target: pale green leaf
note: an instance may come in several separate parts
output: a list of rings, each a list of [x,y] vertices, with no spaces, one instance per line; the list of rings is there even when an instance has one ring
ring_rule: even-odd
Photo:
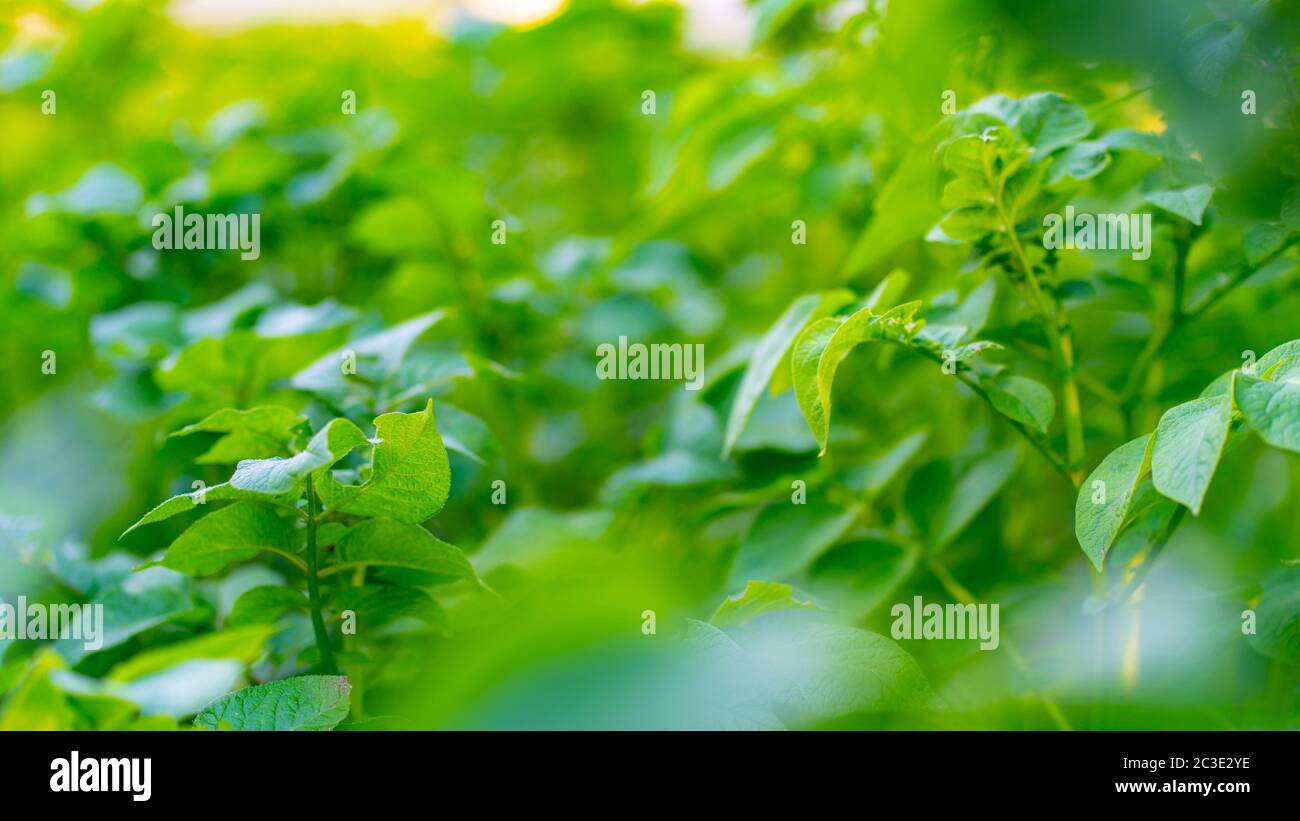
[[[1289,451],[1300,453],[1300,381],[1272,382],[1245,375],[1238,375],[1236,379],[1235,396],[1236,402],[1247,421],[1269,445]]]
[[[378,333],[350,342],[343,347],[324,355],[292,377],[291,383],[295,388],[324,393],[336,392],[346,388],[348,375],[343,374],[344,356],[349,352],[355,355],[356,376],[375,384],[384,382],[396,372],[410,347],[426,331],[445,317],[444,311],[435,311],[411,319]]]
[[[333,420],[313,436],[304,451],[289,458],[275,458],[240,461],[229,484],[236,489],[264,495],[280,495],[292,493],[309,474],[329,468],[354,448],[367,444],[368,440],[358,427],[347,419],[339,418]]]
[[[194,726],[211,730],[331,730],[345,718],[350,710],[349,696],[352,687],[345,676],[300,676],[247,688],[228,694],[206,706],[194,719]]]
[[[435,425],[432,399],[422,411],[414,413],[386,413],[375,419],[377,441],[368,478],[360,485],[343,485],[330,475],[323,475],[317,489],[326,506],[338,512],[361,516],[384,516],[406,523],[418,523],[436,514],[446,501],[450,488],[450,468],[446,451]]]
[[[722,454],[723,458],[729,456],[778,364],[821,300],[821,294],[807,294],[793,301],[762,338],[751,355],[731,408],[726,427]]]
[[[1124,525],[1138,482],[1150,470],[1152,435],[1146,434],[1123,445],[1108,454],[1087,478],[1080,489],[1075,505],[1075,524],[1076,536],[1085,554],[1098,571],[1102,569],[1106,555]]]
[[[1257,375],[1274,382],[1300,381],[1300,340],[1293,340],[1282,344],[1270,350],[1257,360],[1255,370]]]
[[[1169,409],[1161,418],[1155,431],[1152,455],[1152,474],[1155,487],[1163,495],[1188,507],[1194,515],[1199,514],[1204,496],[1216,470],[1226,441],[1231,420],[1232,400],[1231,391],[1222,396],[1202,397]]]
[[[884,712],[925,708],[937,697],[914,658],[888,638],[857,628],[827,624],[801,625],[789,624],[780,629],[747,633],[738,639],[756,668],[772,676],[775,699],[794,712],[797,723],[811,723],[853,713]]]
[[[710,623],[721,628],[742,625],[752,621],[769,612],[797,609],[818,609],[814,603],[795,598],[792,587],[787,584],[751,580],[747,582],[744,590],[724,600],[711,617]]]
[[[275,632],[274,628],[267,625],[257,625],[231,629],[227,629],[171,644],[145,650],[113,668],[109,676],[112,681],[127,682],[142,678],[195,659],[233,659],[245,665],[251,664],[262,655],[266,642]]]
[[[903,339],[920,303],[910,302],[877,315],[871,309],[865,308],[846,318],[827,318],[810,324],[796,341],[792,358],[792,376],[801,411],[818,441],[820,454],[824,454],[828,444],[832,386],[836,370],[843,359],[854,347],[865,342],[890,338]]]

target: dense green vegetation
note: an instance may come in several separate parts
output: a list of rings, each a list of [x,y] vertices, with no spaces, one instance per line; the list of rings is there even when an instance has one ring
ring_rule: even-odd
[[[462,15],[442,31],[418,23],[271,25],[233,34],[179,27],[158,3],[104,2],[87,9],[46,0],[10,4],[0,31],[0,415],[0,605],[103,605],[102,639],[0,637],[0,729],[550,727],[1300,728],[1300,10],[1295,2],[1142,3],[760,0],[749,40],[737,53],[710,53],[684,42],[690,20],[676,4],[571,2],[553,19],[514,29]],[[158,248],[155,215],[258,214],[258,250]],[[629,345],[689,346],[675,378],[638,378]],[[930,635],[925,605],[979,617],[980,633]]]

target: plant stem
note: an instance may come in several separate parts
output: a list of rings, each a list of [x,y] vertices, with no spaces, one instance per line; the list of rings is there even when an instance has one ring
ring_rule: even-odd
[[[322,615],[318,573],[317,538],[317,530],[320,508],[311,476],[309,474],[306,484],[308,510],[306,559],[307,563],[307,583],[312,623],[322,671],[328,674],[335,674],[337,670],[333,653]]]
[[[1165,348],[1176,330],[1184,324],[1204,314],[1220,300],[1239,285],[1279,257],[1300,240],[1300,236],[1292,235],[1278,248],[1267,255],[1254,265],[1243,264],[1226,280],[1215,287],[1210,293],[1194,306],[1184,309],[1181,303],[1185,274],[1186,252],[1181,253],[1175,268],[1175,302],[1169,322],[1159,331],[1151,337],[1135,362],[1128,381],[1120,394],[1126,406],[1131,408],[1136,401],[1142,377],[1153,361]]]
[[[1077,489],[1081,482],[1075,478],[1067,468],[1062,458],[1044,442],[1021,423],[999,412],[996,414],[1006,421],[1024,438],[1068,481]],[[979,384],[958,367],[955,373],[957,377],[991,407],[994,407],[992,400]],[[944,361],[941,356],[925,348],[917,347],[911,349],[940,364]]]
[[[1077,488],[1083,480],[1083,466],[1086,457],[1084,444],[1081,401],[1075,374],[1075,356],[1071,328],[1064,308],[1044,293],[1016,231],[1014,219],[1005,206],[1002,187],[985,160],[985,171],[990,187],[995,193],[994,202],[1013,252],[1024,273],[1034,307],[1043,322],[1061,379],[1062,411],[1066,434],[1067,448],[1065,463],[1067,475]]]

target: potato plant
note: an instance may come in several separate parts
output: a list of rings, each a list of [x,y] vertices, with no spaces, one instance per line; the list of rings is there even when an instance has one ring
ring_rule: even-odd
[[[572,1],[537,19],[518,20],[470,3],[443,21],[203,20],[158,4],[30,1],[0,19],[0,353],[0,729],[1240,729],[1300,727],[1300,458],[1300,90],[1300,23],[1293,3],[1127,3],[765,0],[718,13],[699,4]]]

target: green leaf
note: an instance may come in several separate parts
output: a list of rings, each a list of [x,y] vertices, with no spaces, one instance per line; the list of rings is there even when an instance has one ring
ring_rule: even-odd
[[[206,706],[194,719],[194,726],[211,730],[331,730],[346,717],[350,708],[349,697],[351,686],[345,676],[300,676],[247,688],[228,694]]]
[[[990,503],[1013,474],[1019,457],[1019,449],[1012,447],[977,459],[961,474],[948,498],[947,504],[939,520],[937,529],[931,528],[933,535],[929,545],[935,550],[942,549],[964,530],[980,511]]]
[[[1183,218],[1198,226],[1202,223],[1203,214],[1213,196],[1213,186],[1206,184],[1198,184],[1182,189],[1150,192],[1145,196],[1146,201]]]
[[[299,590],[277,585],[261,585],[247,590],[237,598],[225,623],[226,627],[234,627],[259,624],[272,624],[284,613],[290,610],[307,611],[308,603],[306,598]]]
[[[1017,101],[1016,113],[1009,124],[1014,125],[1022,138],[1040,154],[1048,153],[1059,147],[1073,143],[1086,137],[1092,129],[1092,125],[1084,109],[1075,103],[1055,93],[1045,92],[1026,96]]]
[[[1150,469],[1152,436],[1148,433],[1119,447],[1107,455],[1081,486],[1075,505],[1075,525],[1076,537],[1085,554],[1098,571],[1102,570],[1107,553],[1122,529],[1138,483]]]
[[[1161,418],[1155,431],[1152,455],[1152,476],[1155,487],[1163,495],[1188,507],[1194,515],[1198,515],[1204,496],[1216,470],[1226,441],[1231,420],[1232,396],[1230,391],[1222,396],[1202,397],[1169,409]]]
[[[252,493],[275,496],[294,493],[304,478],[311,473],[327,469],[352,450],[369,442],[360,429],[347,419],[340,418],[333,420],[313,436],[304,451],[289,458],[276,458],[241,461],[230,481],[232,487]]]
[[[747,581],[744,590],[724,600],[711,617],[710,623],[717,627],[726,627],[739,626],[752,621],[769,612],[797,609],[817,609],[816,605],[809,601],[802,601],[794,597],[792,587],[786,584],[758,581]]]
[[[939,226],[945,235],[953,239],[968,242],[978,241],[988,234],[1003,231],[1002,221],[992,209],[984,206],[970,206],[951,211],[940,221]]]
[[[1274,382],[1283,382],[1300,380],[1300,340],[1292,340],[1273,348],[1257,360],[1255,369],[1257,375]]]
[[[1052,185],[1067,178],[1080,181],[1090,179],[1103,171],[1110,163],[1110,156],[1105,145],[1095,140],[1073,144],[1055,157],[1047,178],[1047,184]]]
[[[886,258],[910,238],[923,233],[943,215],[936,192],[938,170],[932,158],[934,143],[928,140],[913,145],[878,194],[873,204],[871,220],[856,240],[841,273],[841,280],[851,279],[868,270]]]
[[[1268,580],[1264,585],[1263,597],[1255,608],[1256,620],[1256,632],[1248,637],[1248,642],[1256,652],[1290,665],[1300,665],[1300,568],[1287,568]]]
[[[123,533],[119,539],[143,525],[161,521],[194,510],[214,501],[241,500],[258,501],[292,507],[298,495],[294,492],[271,496],[256,492],[234,488],[228,482],[172,497],[152,509]]]
[[[1281,221],[1287,228],[1293,231],[1300,231],[1300,185],[1290,187],[1284,196],[1280,214]]]
[[[707,175],[707,186],[710,191],[719,191],[732,183],[770,151],[776,143],[776,129],[769,123],[757,123],[729,137],[718,144],[708,162]]]
[[[806,504],[774,503],[763,510],[755,520],[735,558],[729,582],[736,585],[751,580],[784,579],[801,570],[842,536],[860,512],[858,506],[842,509],[824,501],[810,500]]]
[[[503,565],[529,569],[557,557],[584,557],[596,547],[612,521],[612,513],[607,510],[554,511],[542,508],[521,507],[510,512],[505,520],[473,555],[473,563],[482,574]]]
[[[292,528],[270,507],[250,502],[238,502],[213,513],[193,524],[174,541],[160,561],[147,563],[143,568],[157,564],[190,575],[206,575],[215,573],[231,563],[251,559],[260,551],[287,552]]]
[[[384,518],[376,518],[364,522],[348,530],[337,542],[338,563],[323,570],[322,575],[353,567],[368,566],[388,566],[420,570],[441,575],[472,580],[477,578],[472,565],[461,550],[440,540],[419,525],[407,524]]]
[[[722,457],[727,458],[734,447],[775,369],[806,322],[822,299],[821,294],[806,294],[793,301],[758,343],[742,376],[726,425]]]
[[[1236,402],[1248,422],[1269,445],[1300,454],[1300,382],[1270,382],[1246,375],[1238,375],[1236,379],[1235,396]]]
[[[792,373],[797,399],[805,419],[818,441],[821,455],[825,453],[829,441],[830,395],[835,373],[841,361],[854,347],[865,342],[890,338],[905,338],[908,326],[920,305],[917,301],[898,306],[878,315],[867,307],[846,318],[826,318],[810,324],[796,341],[792,358]]]
[[[746,634],[738,639],[757,669],[776,672],[775,699],[793,710],[800,723],[810,723],[855,713],[892,711],[923,708],[934,702],[935,694],[914,658],[886,637],[857,628],[826,624],[789,625],[783,630],[759,631],[757,635]]]
[[[1247,262],[1252,266],[1257,266],[1260,262],[1278,251],[1284,244],[1291,233],[1290,229],[1281,225],[1266,223],[1260,223],[1249,226],[1243,233],[1242,242]]]
[[[957,209],[975,206],[992,206],[994,202],[993,194],[982,180],[968,176],[959,176],[946,183],[941,198],[941,204],[947,209]]]
[[[1224,22],[1216,21],[1200,27],[1190,33],[1180,45],[1180,55],[1192,83],[1205,94],[1215,96],[1219,94],[1225,74],[1238,55],[1247,36],[1246,28],[1241,25],[1229,25]]]
[[[266,624],[232,629],[227,629],[141,652],[127,661],[114,667],[109,676],[112,681],[123,682],[133,681],[195,659],[233,659],[245,665],[252,664],[262,655],[266,643],[276,630]]]
[[[981,384],[995,409],[1022,424],[1041,433],[1045,433],[1054,416],[1055,408],[1054,396],[1049,389],[1033,379],[1017,376],[1006,376],[993,380],[989,380]]]
[[[368,480],[359,485],[343,485],[330,475],[322,476],[317,489],[324,504],[335,511],[360,516],[385,516],[407,524],[422,522],[437,513],[446,501],[450,488],[450,468],[446,451],[435,425],[432,399],[423,410],[416,413],[386,413],[375,419],[377,441]]]
[[[349,351],[356,357],[356,373],[354,377],[376,384],[382,384],[396,372],[410,347],[420,336],[447,315],[442,311],[434,311],[411,319],[378,333],[351,342],[343,347],[322,356],[304,369],[292,376],[291,383],[294,388],[327,394],[345,392],[348,386],[348,375],[343,374],[344,356]]]
[[[217,432],[226,434],[196,461],[201,464],[231,464],[243,459],[272,457],[285,453],[292,438],[291,429],[299,423],[299,414],[283,406],[262,406],[246,410],[226,408],[215,412],[199,422],[174,432],[171,436],[184,436],[199,432]]]
[[[336,611],[353,610],[358,616],[360,624],[368,628],[381,627],[402,618],[415,619],[435,628],[445,626],[446,616],[440,605],[424,590],[403,586],[367,585],[360,587],[350,587],[337,596],[334,602]]]

